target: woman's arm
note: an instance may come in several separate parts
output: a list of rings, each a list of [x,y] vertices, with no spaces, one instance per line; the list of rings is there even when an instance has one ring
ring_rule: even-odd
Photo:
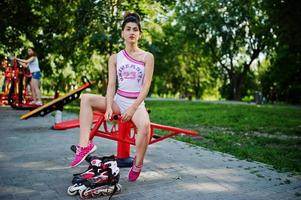
[[[108,63],[108,75],[109,75],[107,88],[106,95],[106,110],[112,112],[112,108],[114,93],[115,95],[116,85],[116,75],[117,77],[116,70],[116,61],[117,57],[116,54],[114,54],[110,56]],[[106,119],[111,118],[112,113],[108,113],[108,114],[106,117]]]
[[[26,63],[20,62],[21,65],[26,68],[28,67],[28,64]]]
[[[34,56],[30,57],[31,58],[24,60],[26,59],[22,59],[15,57],[16,60],[20,62],[28,64],[29,63],[33,61],[33,60],[37,57]]]
[[[153,75],[154,67],[154,57],[151,53],[147,53],[145,63],[145,70],[144,81],[142,87],[142,88],[139,95],[136,100],[131,107],[136,110],[138,107],[144,100],[148,94],[151,84]]]

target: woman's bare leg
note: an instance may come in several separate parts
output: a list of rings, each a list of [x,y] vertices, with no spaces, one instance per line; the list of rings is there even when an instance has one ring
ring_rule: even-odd
[[[89,134],[91,129],[93,117],[93,110],[98,110],[102,112],[105,112],[106,108],[106,98],[102,96],[93,94],[85,94],[81,96],[80,111],[80,133],[79,146],[84,147],[88,146],[89,138]],[[113,104],[112,108],[114,113],[120,113],[119,108],[115,102],[113,102]]]
[[[149,143],[150,135],[150,121],[149,116],[147,110],[143,107],[144,108],[139,108],[135,113],[132,118],[132,120],[135,125],[137,129],[136,144],[136,163],[133,163],[137,166],[139,166],[143,164],[144,157]]]
[[[41,101],[41,95],[39,87],[40,82],[39,84],[40,81],[35,79],[32,79],[33,83],[33,86],[36,98],[37,101]]]
[[[31,78],[30,84],[32,96],[33,101],[36,101],[37,99],[36,92],[35,91],[34,80],[35,79]]]

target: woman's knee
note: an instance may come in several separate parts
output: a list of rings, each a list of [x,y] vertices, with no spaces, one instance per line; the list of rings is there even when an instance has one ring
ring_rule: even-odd
[[[81,105],[85,105],[89,104],[91,98],[90,94],[83,94],[80,99],[81,101]]]
[[[91,107],[94,109],[100,109],[102,112],[105,108],[105,98],[101,96],[92,94],[83,94],[81,97],[81,106],[88,107],[86,106]]]
[[[146,122],[142,122],[137,126],[136,126],[139,133],[145,134],[145,135],[149,134],[150,130],[150,121],[144,121]]]

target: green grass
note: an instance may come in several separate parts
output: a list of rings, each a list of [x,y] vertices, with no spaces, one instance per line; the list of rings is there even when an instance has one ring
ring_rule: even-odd
[[[204,140],[195,139],[191,137],[175,137],[178,139],[196,145],[205,147],[212,150],[216,150],[234,155],[239,158],[266,163],[271,165],[278,170],[301,172],[301,111],[300,107],[296,107],[280,105],[249,105],[227,104],[219,104],[198,102],[180,101],[147,101],[146,105],[151,111],[151,121],[157,123],[184,128],[200,132],[204,138]],[[78,106],[74,104],[67,107],[74,112],[78,112]]]
[[[200,126],[199,128],[206,127],[204,128],[218,127],[222,129],[229,129],[236,132],[239,131],[245,132],[246,131],[256,131],[264,133],[275,134],[297,135],[301,137],[301,108],[296,108],[285,106],[273,106],[269,105],[265,106],[229,104],[219,104],[195,102],[179,101],[150,101],[146,104],[152,111],[151,118],[159,123],[167,122],[171,125],[182,126],[191,128]]]

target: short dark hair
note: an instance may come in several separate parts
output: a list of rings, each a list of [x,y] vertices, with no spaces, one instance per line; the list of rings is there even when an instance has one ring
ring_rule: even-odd
[[[122,25],[122,29],[123,31],[127,23],[132,22],[137,24],[140,32],[142,32],[141,29],[140,20],[140,16],[138,14],[134,13],[132,13],[126,12]]]

